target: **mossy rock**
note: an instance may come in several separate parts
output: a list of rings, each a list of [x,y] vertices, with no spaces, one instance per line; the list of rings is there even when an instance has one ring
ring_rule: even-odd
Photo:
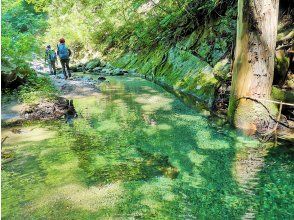
[[[275,69],[274,82],[278,84],[279,84],[283,83],[288,71],[290,63],[290,59],[289,58],[285,52],[284,50],[278,50],[277,52],[276,50],[275,63]]]
[[[294,37],[294,32],[293,27],[291,27],[287,29],[282,31],[279,33],[278,33],[277,37],[277,41],[278,43],[281,42],[287,41],[293,39]]]
[[[205,61],[187,51],[179,49],[178,47],[174,47],[168,50],[164,48],[159,47],[151,51],[137,54],[127,53],[114,63],[114,65],[128,70],[132,69],[136,69],[137,72],[145,76],[145,78],[155,80],[168,85],[178,90],[195,95],[198,99],[209,106],[213,103],[215,90],[218,81],[214,76],[212,67]],[[226,63],[218,70],[222,69],[225,73],[227,69]]]
[[[96,58],[90,61],[86,64],[85,69],[88,70],[93,69],[101,64],[101,63],[100,59]]]
[[[281,88],[273,87],[272,88],[272,94],[271,94],[273,99],[280,101],[291,103],[294,103],[294,91],[292,90],[289,91],[280,89]]]
[[[217,63],[216,64],[213,69],[214,75],[219,81],[225,81],[229,78],[230,68],[230,62],[228,58],[226,58],[222,60]]]
[[[173,85],[176,89],[180,89],[186,92],[194,94],[198,99],[210,106],[214,99],[214,94],[217,82],[219,81],[214,77],[212,68],[209,64],[198,57],[186,51],[180,50],[177,48],[172,48],[169,52],[167,61],[162,71],[165,78],[166,83]]]

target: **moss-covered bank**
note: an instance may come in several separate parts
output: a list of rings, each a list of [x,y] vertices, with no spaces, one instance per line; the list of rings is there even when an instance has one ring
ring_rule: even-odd
[[[142,50],[126,50],[116,57],[106,57],[113,65],[127,70],[131,70],[156,81],[193,95],[198,99],[209,107],[212,107],[216,90],[223,81],[227,80],[230,70],[231,54],[233,42],[235,35],[236,24],[235,20],[236,10],[230,9],[225,12],[224,16],[210,19],[206,21],[202,24],[194,27],[193,31],[179,38],[176,43],[170,44],[162,42],[157,43],[152,47],[147,47]],[[184,29],[183,27],[178,27],[178,31]]]
[[[147,77],[151,78],[185,92],[194,94],[198,99],[204,102],[209,106],[211,106],[214,98],[214,92],[218,82],[213,74],[213,68],[206,62],[188,52],[175,47],[166,50],[159,48],[146,54],[128,53],[116,62],[115,65],[127,69],[132,69]]]

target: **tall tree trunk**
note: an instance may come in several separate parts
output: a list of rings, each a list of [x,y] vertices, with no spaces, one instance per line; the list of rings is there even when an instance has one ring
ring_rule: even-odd
[[[273,80],[274,68],[274,61],[276,41],[278,17],[279,5],[279,0],[238,0],[237,40],[236,41],[236,55],[233,66],[233,74],[231,92],[228,115],[236,127],[249,131],[253,133],[263,127],[270,126],[271,120],[265,106],[274,114],[276,110],[270,103],[261,101],[262,104],[252,100],[255,99],[270,99],[271,89]],[[251,99],[244,98],[249,96]]]

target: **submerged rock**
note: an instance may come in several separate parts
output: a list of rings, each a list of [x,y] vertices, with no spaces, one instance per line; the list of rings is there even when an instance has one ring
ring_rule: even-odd
[[[103,81],[107,80],[106,79],[104,76],[100,76],[99,78],[98,76],[98,80]]]

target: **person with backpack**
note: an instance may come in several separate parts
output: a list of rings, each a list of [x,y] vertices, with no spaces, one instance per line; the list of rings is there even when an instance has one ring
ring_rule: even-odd
[[[65,40],[66,39],[62,38],[59,40],[59,44],[57,46],[57,55],[59,56],[61,65],[62,65],[63,73],[66,79],[70,77],[71,77],[70,69],[69,67],[69,63],[70,59],[69,58],[71,55],[71,51],[67,47],[65,44]]]
[[[57,56],[55,52],[51,47],[49,44],[46,48],[45,57],[45,64],[48,63],[48,67],[49,67],[50,74],[52,74],[56,75],[56,66]]]

